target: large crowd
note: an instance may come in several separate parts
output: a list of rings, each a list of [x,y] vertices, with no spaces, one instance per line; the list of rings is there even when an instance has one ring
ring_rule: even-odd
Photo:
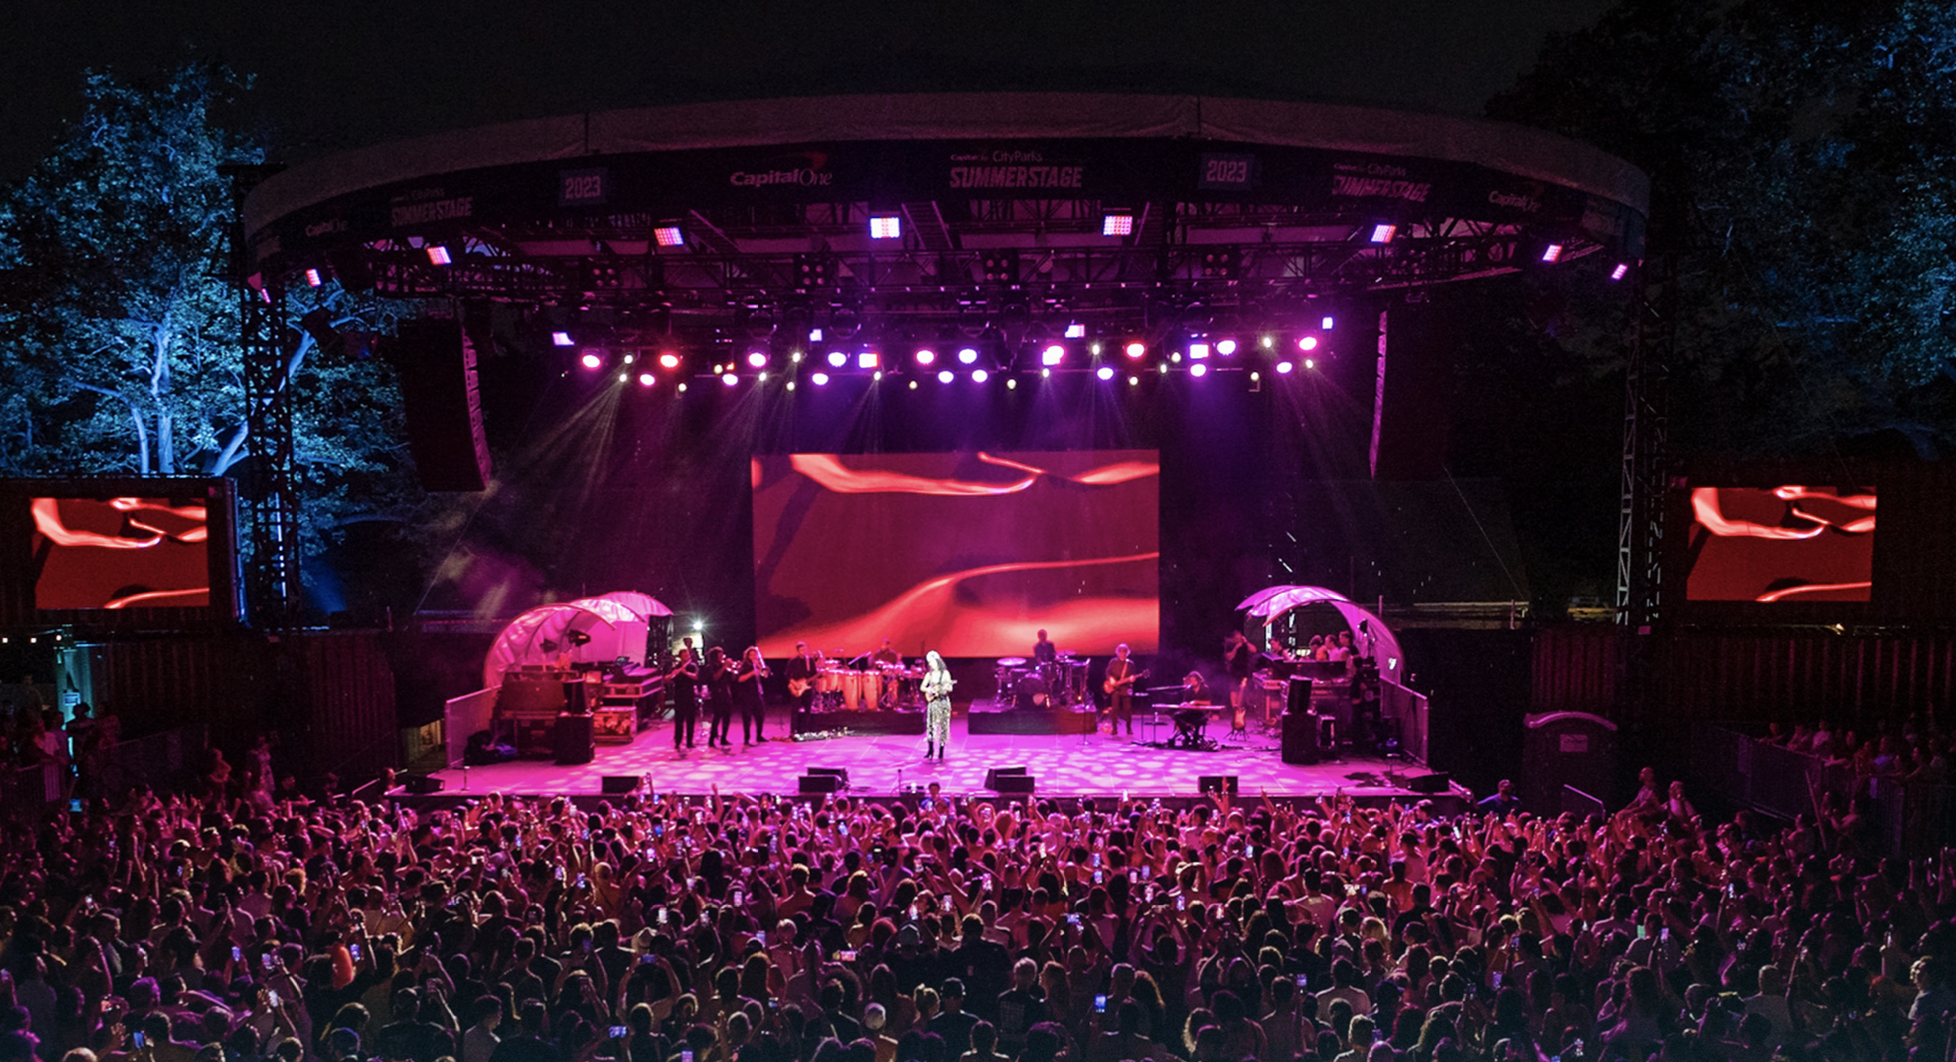
[[[831,1062],[1304,1059],[1326,1062],[1603,1059],[1945,1059],[1956,945],[1956,871],[1950,857],[1899,863],[1845,849],[1826,826],[1704,820],[1649,779],[1636,804],[1608,818],[1534,817],[1523,811],[1437,816],[1431,807],[1213,797],[1170,808],[1144,800],[784,799],[738,795],[679,798],[642,791],[603,803],[491,797],[416,811],[393,803],[224,795],[97,804],[4,826],[0,887],[0,1062],[443,1062]]]

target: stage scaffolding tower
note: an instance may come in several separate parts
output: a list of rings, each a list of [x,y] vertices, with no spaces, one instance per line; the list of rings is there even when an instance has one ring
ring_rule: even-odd
[[[262,165],[237,165],[222,168],[232,181],[235,208],[230,269],[238,306],[238,340],[241,349],[248,439],[253,459],[255,489],[246,492],[244,506],[251,548],[245,583],[250,624],[264,631],[284,631],[298,624],[301,593],[298,561],[298,514],[288,346],[283,282],[252,276],[243,236],[242,205],[252,188],[282,167]]]
[[[1667,398],[1675,330],[1672,294],[1675,282],[1667,256],[1663,274],[1652,279],[1658,293],[1656,301],[1641,293],[1631,308],[1635,316],[1626,376],[1622,448],[1616,607],[1618,623],[1634,633],[1648,633],[1662,618],[1664,602],[1662,571],[1667,463]]]

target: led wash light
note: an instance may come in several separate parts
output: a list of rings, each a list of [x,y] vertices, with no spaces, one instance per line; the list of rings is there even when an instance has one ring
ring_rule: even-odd
[[[880,365],[880,358],[878,352],[866,351],[858,354],[858,368],[865,370],[877,370]]]
[[[573,337],[567,331],[553,331],[551,334],[553,345],[560,347],[569,347],[574,345]]]
[[[830,366],[836,368],[842,368],[847,365],[848,358],[847,353],[840,351],[832,351],[827,355],[827,360]]]
[[[1541,261],[1545,263],[1555,263],[1561,257],[1563,250],[1563,245],[1553,243],[1546,246],[1541,256]]]
[[[680,247],[686,245],[683,231],[678,225],[662,225],[654,228],[653,232],[656,243],[661,247]]]
[[[307,268],[304,273],[305,278],[309,286],[317,288],[323,285],[323,278],[319,269],[315,268]]]
[[[936,356],[933,350],[927,348],[917,350],[914,355],[914,359],[918,365],[928,367],[934,363]]]
[[[1127,358],[1132,359],[1139,359],[1145,356],[1147,347],[1144,343],[1138,341],[1128,342],[1124,348],[1124,353]]]
[[[879,215],[870,218],[870,236],[874,239],[896,239],[901,237],[901,223],[900,216],[894,215]]]
[[[1374,226],[1369,241],[1374,244],[1389,244],[1395,238],[1397,226],[1392,224],[1379,224]]]
[[[669,370],[674,370],[678,369],[681,363],[681,358],[676,354],[671,352],[667,352],[660,355],[659,362],[662,367]]]
[[[1106,237],[1125,237],[1131,235],[1134,230],[1134,216],[1130,213],[1110,213],[1103,216],[1103,224],[1102,235]]]
[[[1628,263],[1620,263],[1615,266],[1610,275],[1610,281],[1620,281],[1628,274],[1630,267]]]
[[[768,363],[768,355],[760,351],[753,351],[748,354],[747,361],[750,367],[757,369],[761,369],[766,367]]]
[[[431,245],[426,248],[426,254],[432,264],[439,265],[446,265],[451,264],[452,259],[447,248],[441,245]]]
[[[580,359],[580,363],[586,370],[596,370],[602,366],[603,360],[599,354],[592,352],[585,352]]]
[[[1042,365],[1047,367],[1058,366],[1063,362],[1065,354],[1065,348],[1057,343],[1046,347],[1042,353]]]
[[[957,356],[960,363],[967,365],[973,364],[978,359],[978,352],[975,348],[966,347],[959,350]]]

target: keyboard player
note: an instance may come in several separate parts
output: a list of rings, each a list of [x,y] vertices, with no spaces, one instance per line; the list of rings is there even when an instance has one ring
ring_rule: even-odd
[[[1187,748],[1198,748],[1205,742],[1204,731],[1210,712],[1207,706],[1212,703],[1207,684],[1200,672],[1192,670],[1182,680],[1180,707],[1170,715],[1175,729],[1174,744]]]

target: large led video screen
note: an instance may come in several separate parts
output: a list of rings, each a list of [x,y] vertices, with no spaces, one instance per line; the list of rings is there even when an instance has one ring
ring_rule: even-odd
[[[28,499],[33,525],[32,550],[37,562],[34,592],[36,607],[43,610],[119,609],[164,607],[203,608],[211,605],[210,529],[209,508],[203,499],[122,496],[101,498],[39,496]]]
[[[1690,488],[1690,520],[1685,588],[1687,601],[1775,604],[1806,602],[1866,602],[1871,600],[1876,501],[1873,488],[1785,485],[1771,487],[1697,486]]]
[[[1155,650],[1159,634],[1159,457],[1152,451],[767,455],[752,460],[757,633],[764,654],[787,656],[799,640],[824,653],[852,657],[876,649],[886,637],[908,658],[933,649],[950,658],[1029,656],[1041,628],[1064,653],[1107,654],[1124,641],[1138,654]]]

